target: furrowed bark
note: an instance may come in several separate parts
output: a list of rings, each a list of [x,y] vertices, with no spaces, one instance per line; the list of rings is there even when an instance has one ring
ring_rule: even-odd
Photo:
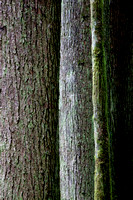
[[[90,22],[90,2],[86,0],[82,1],[64,0],[62,1],[61,22],[61,51],[60,74],[60,98],[59,102],[60,114],[59,124],[60,134],[60,177],[61,199],[64,200],[91,200],[93,199],[94,189],[93,191],[94,185],[93,179],[94,171],[94,151],[93,138],[92,115],[92,76],[91,53],[91,45]]]
[[[47,200],[60,199],[59,190],[59,179],[58,124],[58,93],[59,58],[60,38],[60,6],[61,2],[52,0],[44,1],[39,0],[33,1],[23,0],[17,1],[2,0],[4,1],[0,1],[0,48],[0,96],[1,100],[0,111],[0,182],[0,199],[6,199],[11,200],[16,199],[30,200],[37,199],[43,199]]]
[[[107,88],[106,67],[105,51],[104,44],[105,26],[103,22],[104,20],[104,1],[102,0],[91,0],[91,19],[92,41],[92,57],[93,79],[93,91],[92,95],[93,99],[93,104],[94,126],[95,148],[95,178],[94,182],[95,186],[94,197],[95,200],[105,200],[110,199],[110,178],[109,173],[110,175],[109,168],[109,138],[108,134],[107,103]]]

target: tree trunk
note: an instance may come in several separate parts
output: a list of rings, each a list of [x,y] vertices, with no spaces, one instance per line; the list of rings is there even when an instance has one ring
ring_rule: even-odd
[[[51,200],[55,199],[59,200],[59,174],[58,129],[58,84],[59,68],[60,22],[60,6],[61,2],[52,0],[44,1],[39,0],[33,1],[24,0],[16,1],[4,0],[0,2],[0,88],[0,154],[0,199],[10,199],[8,200],[19,199],[27,200],[40,199]]]
[[[94,192],[93,188],[94,186],[93,180],[94,172],[94,147],[93,140],[92,111],[92,76],[91,53],[91,45],[90,22],[90,2],[86,0],[84,1],[63,0],[62,2],[61,21],[61,51],[60,74],[60,98],[59,102],[60,114],[59,124],[60,134],[60,176],[61,200],[93,200],[93,196]]]
[[[95,178],[94,182],[95,186],[94,197],[95,200],[105,200],[110,199],[110,178],[109,173],[110,175],[109,168],[109,142],[108,127],[107,104],[107,85],[106,68],[105,45],[104,41],[105,41],[106,30],[106,26],[104,16],[104,5],[105,7],[104,1],[100,0],[91,0],[91,17],[92,39],[92,57],[93,79],[93,95],[92,93],[93,100],[93,104],[94,126],[95,148]]]

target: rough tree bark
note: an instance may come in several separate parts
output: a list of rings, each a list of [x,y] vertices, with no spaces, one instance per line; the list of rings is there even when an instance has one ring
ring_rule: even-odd
[[[64,200],[92,200],[94,192],[93,188],[94,186],[93,178],[94,172],[94,151],[93,138],[92,115],[92,76],[91,53],[91,45],[90,22],[90,2],[86,0],[77,1],[69,0],[62,0],[61,22],[61,51],[60,74],[60,98],[59,102],[60,114],[59,124],[60,134],[60,177],[61,199]]]
[[[55,199],[59,200],[59,173],[58,138],[58,86],[59,64],[60,32],[60,1],[48,0],[47,1],[39,0],[32,1],[26,0],[16,1],[18,0],[2,0],[0,3],[0,99],[1,104],[0,107],[0,199],[16,200],[19,199],[27,200],[40,199]]]
[[[105,200],[110,199],[110,187],[109,154],[109,141],[108,126],[107,103],[107,86],[106,67],[105,45],[104,40],[105,42],[105,36],[106,26],[104,18],[104,7],[105,5],[103,0],[91,0],[91,17],[92,39],[92,57],[93,79],[93,95],[92,93],[93,100],[93,104],[94,126],[95,148],[95,178],[94,182],[95,186],[94,197],[95,200]]]

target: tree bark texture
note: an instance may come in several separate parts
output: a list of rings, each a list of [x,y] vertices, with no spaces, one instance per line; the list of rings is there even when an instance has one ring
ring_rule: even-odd
[[[108,73],[109,79],[108,83],[109,91],[109,100],[110,98],[109,107],[109,123],[111,138],[111,163],[112,173],[111,171],[112,179],[112,200],[123,199],[130,199],[132,194],[133,176],[133,138],[132,134],[133,130],[133,125],[132,121],[133,117],[133,103],[132,99],[133,95],[133,87],[132,83],[133,79],[133,37],[132,33],[133,29],[132,12],[133,6],[130,1],[127,1],[126,4],[119,0],[112,0],[110,4],[110,67]]]
[[[33,1],[27,0],[11,0],[0,1],[0,105],[0,189],[0,200],[16,200],[21,199],[25,200],[60,199],[59,192],[59,178],[58,125],[58,87],[59,65],[60,31],[60,1],[49,0],[45,1],[37,0]]]
[[[105,35],[106,27],[104,17],[104,8],[105,4],[103,0],[91,0],[91,17],[92,39],[92,58],[93,80],[93,91],[92,95],[93,99],[93,104],[94,126],[95,148],[95,178],[94,182],[95,186],[94,197],[95,200],[105,200],[110,199],[110,186],[109,155],[109,143],[108,126],[107,103],[107,88],[106,65],[105,42],[104,44],[105,39]]]
[[[91,53],[91,45],[90,22],[90,2],[86,0],[77,1],[69,0],[62,0],[61,21],[61,50],[60,73],[60,91],[59,108],[60,110],[59,127],[60,137],[59,135],[60,143],[60,178],[61,200],[92,200],[94,191],[93,189],[94,185],[93,179],[94,171],[94,153],[92,117],[92,76]]]

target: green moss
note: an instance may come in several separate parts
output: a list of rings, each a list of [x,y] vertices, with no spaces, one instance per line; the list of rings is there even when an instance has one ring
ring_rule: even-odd
[[[107,85],[106,64],[105,54],[104,43],[104,34],[105,36],[104,30],[105,32],[104,26],[105,26],[103,22],[103,1],[101,0],[95,0],[92,4],[92,26],[95,30],[94,34],[96,38],[95,47],[93,47],[92,55],[93,57],[93,104],[96,111],[96,116],[94,116],[94,124],[96,132],[95,140],[95,144],[97,147],[96,151],[97,156],[95,158],[95,200],[111,199],[110,198],[109,192],[110,194],[109,172],[109,140],[108,131],[107,98]]]
[[[78,60],[78,65],[81,66],[79,65],[84,65],[85,63],[86,62],[82,59],[83,60]]]

